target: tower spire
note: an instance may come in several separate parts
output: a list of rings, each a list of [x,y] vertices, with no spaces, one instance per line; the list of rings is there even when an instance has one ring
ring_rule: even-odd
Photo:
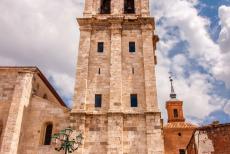
[[[173,82],[172,73],[169,74],[171,74],[169,78],[171,83],[171,89],[170,98],[172,99],[176,98],[176,94],[174,89]]]

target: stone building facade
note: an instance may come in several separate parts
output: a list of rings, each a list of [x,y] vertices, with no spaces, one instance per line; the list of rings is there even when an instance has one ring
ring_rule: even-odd
[[[51,134],[69,126],[69,110],[50,84],[41,72],[35,67],[0,67],[0,154],[56,154],[49,142],[45,144],[46,141],[50,142],[50,136]],[[47,129],[49,125],[49,131],[49,135]]]
[[[187,154],[229,154],[230,152],[230,125],[229,123],[227,124],[214,124],[197,128],[192,137],[187,147]]]
[[[193,134],[193,133],[196,128],[196,126],[190,123],[185,122],[185,120],[183,110],[183,101],[178,100],[174,91],[173,85],[173,81],[171,78],[171,89],[170,100],[166,102],[166,107],[168,115],[168,123],[164,126],[163,130],[164,136],[164,140],[165,154],[185,154],[186,152],[186,148]]]
[[[77,20],[80,27],[80,41],[79,48],[75,91],[74,106],[71,112],[70,122],[72,127],[83,132],[85,138],[82,147],[77,153],[88,154],[94,154],[98,153],[103,154],[126,154],[130,153],[137,154],[162,154],[164,150],[163,141],[161,117],[157,102],[156,83],[155,72],[156,58],[155,51],[158,38],[154,33],[155,24],[154,19],[150,16],[149,5],[149,0],[85,0],[84,18],[78,18]]]

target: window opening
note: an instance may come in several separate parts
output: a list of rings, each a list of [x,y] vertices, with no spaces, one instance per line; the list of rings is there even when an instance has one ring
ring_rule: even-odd
[[[131,107],[138,107],[138,103],[137,94],[131,94],[130,97],[131,103]]]
[[[134,0],[125,0],[124,5],[124,13],[127,14],[131,14],[135,13],[135,4]]]
[[[174,116],[176,118],[178,118],[178,110],[176,109],[173,110]]]
[[[129,42],[129,52],[135,52],[136,51],[135,48],[135,42]]]
[[[47,124],[45,130],[45,134],[44,145],[50,145],[51,144],[52,134],[53,124]]]
[[[101,4],[100,11],[101,14],[110,14],[111,10],[111,0],[101,0]]]
[[[95,107],[101,107],[102,101],[102,95],[100,94],[96,94],[95,97]]]
[[[180,149],[179,152],[179,154],[186,154],[185,150],[184,149]]]
[[[104,43],[102,42],[98,42],[98,47],[97,51],[100,52],[104,52]]]

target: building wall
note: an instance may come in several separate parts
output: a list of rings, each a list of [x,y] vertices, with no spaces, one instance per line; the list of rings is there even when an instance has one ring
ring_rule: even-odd
[[[136,27],[135,29],[129,28],[124,26],[125,29],[122,32],[122,90],[122,99],[123,105],[122,103],[123,110],[130,112],[138,112],[136,111],[143,112],[146,108],[145,94],[144,69],[143,54],[143,50],[142,45],[143,47],[142,38],[142,34],[141,30],[137,29],[141,27]],[[130,94],[137,94],[138,98],[138,108],[131,108],[130,105]],[[135,42],[136,48],[136,52],[132,53],[129,52],[129,42]]]
[[[69,126],[69,122],[68,111],[67,109],[47,100],[42,98],[35,95],[33,95],[31,99],[30,105],[26,108],[24,113],[22,125],[22,130],[20,134],[20,140],[18,154],[44,154],[42,153],[49,154],[54,154],[55,152],[54,147],[53,147],[49,145],[43,145],[44,141],[44,135],[45,131],[44,128],[46,123],[52,123],[53,125],[53,133],[57,133],[61,130],[68,127]]]
[[[230,125],[228,124],[225,124],[221,125],[212,125],[205,127],[198,128],[198,130],[194,133],[193,137],[188,145],[187,150],[188,154],[196,154],[196,153],[200,154],[204,154],[208,153],[213,154],[229,154],[230,152]]]
[[[90,111],[94,111],[95,109],[95,94],[102,94],[102,108],[100,108],[100,111],[103,112],[107,111],[110,105],[106,102],[109,102],[110,82],[109,78],[110,74],[110,31],[108,30],[94,30],[92,31],[91,42],[91,46],[89,56],[88,77],[88,81],[87,85],[88,91],[86,95],[87,99],[86,110]],[[98,42],[104,42],[104,52],[102,53],[97,52],[97,46]],[[100,75],[99,72],[99,68],[100,70]]]
[[[66,107],[62,106],[58,100],[39,76],[36,72],[36,69],[25,68],[7,68],[1,67],[0,70],[0,146],[1,154],[21,154],[46,153],[53,153],[54,151],[53,147],[49,146],[42,146],[42,140],[41,136],[45,133],[43,127],[46,122],[53,122],[53,132],[57,132],[61,129],[69,126],[69,111]]]
[[[10,107],[11,101],[12,101],[13,93],[16,82],[17,74],[18,76],[17,72],[12,71],[8,70],[3,70],[5,71],[0,71],[0,120],[2,123],[2,130],[0,136],[0,148],[1,150],[1,146],[3,135],[7,120]]]
[[[165,154],[179,154],[179,150],[181,149],[186,150],[187,145],[189,142],[193,133],[194,129],[184,128],[178,128],[176,129],[164,129],[164,140]]]

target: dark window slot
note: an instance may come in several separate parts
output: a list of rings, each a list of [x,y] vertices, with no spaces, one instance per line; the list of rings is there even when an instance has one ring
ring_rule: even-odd
[[[44,145],[50,145],[51,143],[52,133],[53,125],[52,124],[48,124],[46,127],[45,134]]]
[[[102,42],[98,42],[98,46],[97,51],[100,52],[104,52],[104,43]]]
[[[174,118],[178,118],[178,110],[176,109],[173,110]]]
[[[129,42],[129,52],[136,52],[135,46],[135,42]]]
[[[131,103],[131,107],[138,107],[138,103],[137,94],[131,94],[130,97]]]
[[[95,97],[95,107],[101,107],[102,101],[102,95],[100,94],[96,94]]]

